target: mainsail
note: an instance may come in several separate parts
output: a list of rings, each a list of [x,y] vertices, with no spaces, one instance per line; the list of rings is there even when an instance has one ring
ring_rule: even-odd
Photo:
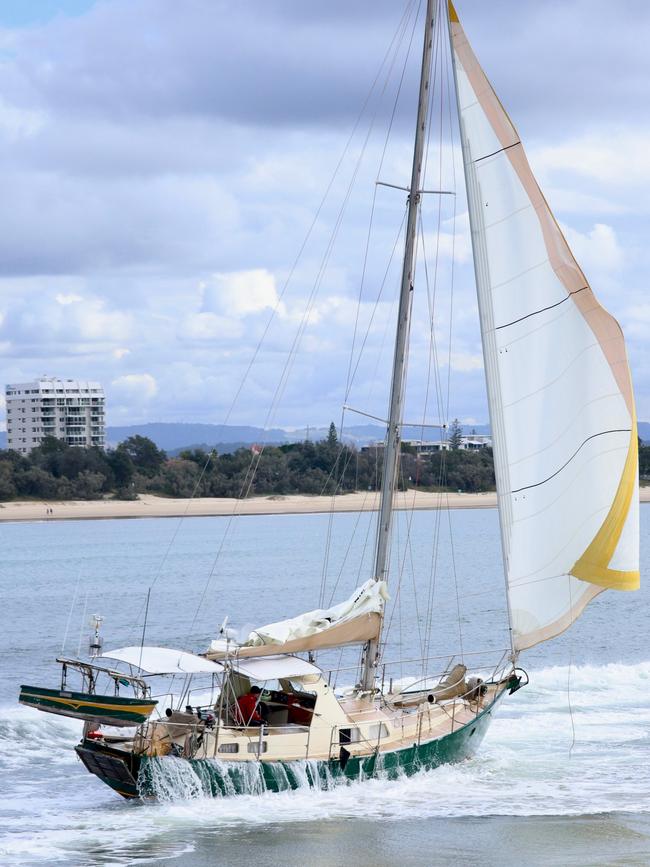
[[[469,208],[494,451],[500,518],[514,650],[530,647],[565,630],[593,597],[606,588],[629,590],[639,587],[637,430],[633,392],[622,331],[614,318],[598,303],[574,257],[532,173],[517,132],[476,59],[450,1],[448,8]]]

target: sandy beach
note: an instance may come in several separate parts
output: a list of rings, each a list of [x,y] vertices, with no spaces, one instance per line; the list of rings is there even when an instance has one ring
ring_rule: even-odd
[[[14,501],[0,504],[0,521],[88,520],[123,518],[181,517],[243,515],[304,514],[313,513],[371,511],[378,510],[378,493],[360,492],[334,498],[321,496],[298,495],[254,497],[244,500],[229,498],[197,498],[192,500],[167,498],[146,494],[133,501],[119,501],[110,499],[94,501]],[[496,493],[437,493],[409,491],[398,495],[397,508],[424,510],[444,508],[457,509],[496,508]],[[650,502],[650,487],[640,489],[640,502]]]

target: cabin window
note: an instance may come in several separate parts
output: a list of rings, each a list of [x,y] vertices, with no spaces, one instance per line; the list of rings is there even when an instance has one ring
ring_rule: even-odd
[[[358,728],[339,728],[339,744],[347,744],[359,742],[360,738],[360,733]]]
[[[369,727],[369,731],[368,736],[369,740],[375,740],[389,736],[389,732],[387,726],[383,723],[378,724],[374,724]]]
[[[249,753],[253,753],[258,755],[261,753],[266,753],[268,749],[268,744],[266,741],[262,741],[261,744],[258,742],[248,744],[247,747]]]
[[[222,743],[218,748],[218,753],[227,753],[231,754],[239,752],[239,743]]]

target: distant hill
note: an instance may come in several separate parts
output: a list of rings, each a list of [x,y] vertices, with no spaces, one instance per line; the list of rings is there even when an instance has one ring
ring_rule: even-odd
[[[152,423],[148,424],[107,428],[107,444],[113,446],[133,435],[147,436],[159,446],[173,456],[183,449],[196,448],[207,450],[214,448],[221,453],[257,443],[263,443],[276,445],[307,440],[318,441],[327,438],[329,428],[313,426],[291,430],[276,428],[266,430],[252,426],[245,426],[179,423]],[[343,437],[345,441],[358,447],[383,440],[386,431],[380,424],[349,425],[344,429]],[[403,433],[405,439],[424,439],[437,440],[441,432],[436,428],[423,428],[415,425],[405,427]],[[474,430],[478,434],[489,433],[489,425],[465,425],[462,430],[467,434]]]
[[[637,424],[639,436],[644,443],[650,443],[650,422],[638,422]]]
[[[106,435],[107,443],[113,446],[131,436],[138,435],[148,437],[160,448],[170,452],[178,449],[182,449],[197,443],[212,448],[218,444],[229,443],[252,444],[260,441],[278,443],[288,442],[287,433],[281,429],[271,429],[267,431],[257,427],[188,423],[149,423],[147,424],[118,427],[107,427]]]
[[[307,427],[289,431],[277,427],[266,431],[261,428],[249,426],[179,423],[149,423],[140,425],[107,427],[107,443],[111,448],[131,436],[138,434],[149,438],[172,456],[182,450],[189,448],[216,449],[221,453],[257,443],[267,443],[278,444],[302,441],[306,439],[317,441],[327,437],[328,427]],[[382,440],[384,436],[384,428],[376,424],[364,424],[346,427],[343,440],[358,447]],[[404,427],[403,439],[422,439],[434,440],[439,437],[439,429],[414,426]],[[467,434],[474,431],[478,434],[490,434],[489,425],[463,425],[463,432]],[[646,443],[650,443],[650,422],[638,422],[639,437]],[[0,449],[6,449],[6,432],[0,432]]]

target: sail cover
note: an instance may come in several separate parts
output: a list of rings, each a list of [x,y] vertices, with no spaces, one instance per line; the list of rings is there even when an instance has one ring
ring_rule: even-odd
[[[520,650],[564,631],[596,594],[607,588],[630,590],[639,587],[637,430],[633,393],[622,332],[617,322],[596,300],[534,178],[516,130],[479,65],[450,2],[450,24],[486,372],[504,556],[514,648]]]
[[[206,655],[211,659],[218,659],[235,652],[238,657],[262,656],[279,653],[293,653],[363,642],[378,637],[384,603],[388,598],[386,581],[375,581],[371,579],[356,590],[348,600],[326,609],[316,609],[286,620],[262,626],[251,632],[246,641],[238,647],[221,640],[213,640]]]

